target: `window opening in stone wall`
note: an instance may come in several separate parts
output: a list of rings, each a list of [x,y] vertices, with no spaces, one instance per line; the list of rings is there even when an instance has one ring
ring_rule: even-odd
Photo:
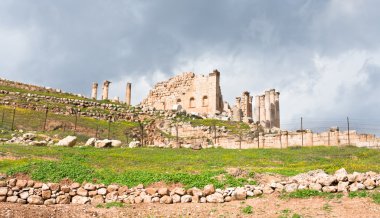
[[[208,97],[206,96],[204,96],[202,100],[202,105],[203,107],[207,107],[208,105]]]
[[[194,97],[192,97],[190,98],[189,107],[191,108],[195,108],[195,101]]]

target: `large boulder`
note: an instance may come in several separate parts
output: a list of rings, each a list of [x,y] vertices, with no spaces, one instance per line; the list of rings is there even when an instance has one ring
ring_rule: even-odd
[[[72,203],[75,204],[87,204],[85,203],[89,202],[90,199],[88,197],[80,196],[76,195],[78,196],[74,196],[72,199]]]
[[[25,133],[24,135],[23,133],[22,139],[25,140],[34,140],[36,138],[36,134],[32,133]]]
[[[133,141],[129,143],[129,148],[134,148],[142,146],[141,145],[140,141]]]
[[[204,188],[203,193],[205,196],[210,195],[214,193],[215,193],[215,188],[213,184],[209,184],[211,185],[206,185]]]
[[[42,205],[44,202],[41,196],[35,195],[31,195],[33,196],[29,196],[27,199],[27,201],[29,204],[33,204]]]
[[[337,170],[334,175],[335,175],[335,176],[338,182],[339,181],[346,181],[347,179],[348,174],[346,170],[344,168],[340,168],[342,169]]]
[[[99,140],[95,142],[95,147],[98,148],[104,148],[111,147],[112,145],[112,141],[107,139],[103,139],[105,140]]]
[[[75,136],[67,136],[67,137],[61,140],[56,144],[59,146],[63,146],[72,147],[76,144],[77,140],[77,137]]]
[[[215,194],[208,195],[206,198],[207,202],[212,203],[222,203],[224,202],[224,198],[222,194],[218,193],[213,193]]]
[[[245,200],[247,196],[247,193],[245,189],[243,188],[236,188],[236,189],[232,194],[233,199],[238,200]]]
[[[85,144],[85,146],[94,146],[96,141],[98,140],[95,138],[89,138]]]
[[[122,142],[119,140],[111,140],[111,146],[114,147],[121,147],[122,146]]]

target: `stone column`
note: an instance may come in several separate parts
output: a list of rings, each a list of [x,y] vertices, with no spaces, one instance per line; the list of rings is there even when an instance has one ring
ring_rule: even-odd
[[[270,91],[265,91],[265,113],[266,123],[265,127],[267,128],[271,128],[271,119],[272,121],[271,114],[271,109],[270,104],[271,106],[270,99]]]
[[[275,95],[275,110],[276,108],[275,113],[275,126],[279,128],[280,128],[280,107],[279,98],[280,92],[276,92]]]
[[[106,80],[107,81],[104,81],[103,85],[102,100],[108,100],[109,88],[109,86],[111,82]]]
[[[131,104],[131,83],[128,82],[126,86],[126,102],[127,106],[130,106]]]
[[[270,100],[269,99],[270,103],[270,126],[271,128],[275,126],[275,116],[276,118],[275,109],[276,111],[275,106],[275,89],[271,89],[270,92],[269,96]]]
[[[256,122],[260,122],[260,96],[255,96],[255,102],[254,115],[255,113],[254,121]]]
[[[249,117],[249,100],[250,96],[249,92],[245,91],[246,92],[243,92],[242,98],[242,102],[241,106],[242,104],[241,108],[243,112],[243,116],[245,117]]]
[[[94,82],[92,86],[91,98],[96,100],[97,98],[98,83]]]
[[[259,108],[260,120],[259,120],[261,125],[264,127],[266,127],[266,118],[265,103],[265,96],[263,95],[261,96],[260,97],[260,106]]]

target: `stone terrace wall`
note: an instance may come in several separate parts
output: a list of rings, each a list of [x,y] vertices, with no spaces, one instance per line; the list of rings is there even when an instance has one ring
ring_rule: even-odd
[[[345,146],[349,144],[347,131],[331,131],[319,133],[312,133],[311,131],[307,131],[302,134],[301,132],[291,132],[283,131],[277,134],[266,134],[260,133],[259,137],[243,137],[241,144],[238,136],[233,134],[225,128],[217,127],[216,142],[215,144],[214,130],[205,126],[193,126],[189,123],[181,123],[178,128],[178,136],[183,147],[192,147],[189,145],[199,145],[206,148],[215,146],[230,149],[272,148],[284,148],[298,146],[302,146],[302,137],[303,139],[303,146],[319,146],[323,145],[330,146]],[[354,130],[350,130],[350,145],[361,147],[368,147],[376,148],[380,147],[380,139],[371,134],[359,134]],[[168,126],[161,128],[161,130],[168,133],[173,136],[177,135],[175,126]],[[173,144],[173,138],[171,143],[169,140],[163,141],[155,141],[154,145],[162,147],[168,146],[168,142]]]
[[[28,84],[23,83],[14,81],[8,80],[1,78],[0,79],[0,85],[3,86],[9,86],[13,87],[27,90],[31,91],[35,91],[52,92],[61,93],[61,90],[58,89],[54,89],[46,87],[39,86]]]

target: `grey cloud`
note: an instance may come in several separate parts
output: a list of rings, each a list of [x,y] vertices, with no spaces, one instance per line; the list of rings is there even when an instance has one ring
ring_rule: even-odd
[[[336,118],[341,116],[339,110],[356,117],[364,115],[375,117],[380,115],[374,108],[378,108],[379,102],[373,93],[380,91],[375,84],[379,82],[380,51],[378,39],[380,35],[378,8],[379,4],[376,0],[348,1],[324,0],[319,1],[307,0],[277,0],[259,1],[243,0],[179,1],[175,0],[153,1],[122,1],[80,0],[57,1],[39,0],[33,1],[19,0],[15,1],[5,0],[0,2],[0,34],[12,36],[11,32],[21,33],[23,42],[19,45],[7,45],[14,51],[0,51],[0,57],[13,65],[0,64],[1,75],[12,79],[58,87],[70,91],[88,94],[90,85],[94,81],[101,81],[107,79],[114,81],[113,91],[122,97],[124,87],[114,87],[127,79],[132,81],[138,93],[133,93],[134,103],[139,101],[147,94],[147,85],[153,85],[159,72],[159,78],[166,78],[179,73],[178,70],[190,71],[194,70],[198,73],[206,73],[217,67],[222,73],[222,87],[225,98],[230,101],[244,90],[248,90],[257,95],[265,89],[275,87],[283,93],[282,105],[284,122],[306,114],[315,117]],[[364,52],[368,55],[363,61],[374,56],[372,64],[361,74],[370,78],[363,83],[337,89],[332,86],[327,86],[333,93],[330,98],[323,95],[327,100],[309,101],[310,98],[321,98],[322,94],[317,90],[325,83],[326,77],[316,65],[315,56],[323,56],[327,66],[332,65],[349,64],[347,60],[341,63],[334,60],[351,51]],[[325,102],[332,103],[335,98],[335,109],[323,109]],[[292,101],[290,93],[298,95],[299,101]],[[329,72],[333,75],[345,75],[340,72]],[[359,105],[355,102],[360,99],[367,99]],[[324,114],[318,113],[322,109]]]

